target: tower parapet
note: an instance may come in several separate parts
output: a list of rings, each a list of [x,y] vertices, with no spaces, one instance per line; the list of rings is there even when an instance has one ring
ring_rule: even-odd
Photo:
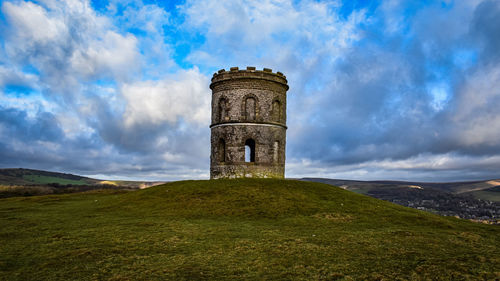
[[[211,88],[217,84],[215,83],[233,79],[243,78],[252,79],[257,79],[270,81],[282,84],[288,89],[286,77],[283,73],[279,72],[273,73],[272,69],[266,68],[262,70],[258,70],[254,67],[249,67],[245,70],[241,70],[237,67],[232,67],[228,72],[224,69],[219,70],[218,72],[213,74]]]
[[[232,66],[229,71],[222,69],[214,73],[210,87],[212,91],[211,153],[211,163],[210,174],[212,178],[266,177],[279,178],[284,178],[286,135],[286,93],[289,87],[286,78],[281,72],[273,73],[271,69],[258,70],[254,67],[248,67],[244,71]]]

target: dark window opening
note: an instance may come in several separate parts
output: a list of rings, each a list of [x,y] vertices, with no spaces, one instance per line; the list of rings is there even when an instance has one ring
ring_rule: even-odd
[[[256,100],[252,97],[248,97],[245,101],[245,114],[246,120],[252,121],[255,120],[256,116]]]
[[[224,139],[220,139],[219,142],[219,146],[218,150],[219,158],[218,156],[219,162],[224,163],[226,160],[226,145]]]
[[[245,162],[255,162],[255,141],[252,139],[247,139],[245,143]]]

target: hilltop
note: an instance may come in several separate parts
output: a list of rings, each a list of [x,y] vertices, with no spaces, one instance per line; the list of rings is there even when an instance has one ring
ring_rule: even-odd
[[[500,228],[432,214],[404,207],[321,183],[286,180],[247,179],[243,180],[187,181],[175,182],[135,191],[104,190],[70,194],[0,199],[0,279],[25,280],[82,279],[157,280],[221,280],[317,280],[444,279],[500,279]]]

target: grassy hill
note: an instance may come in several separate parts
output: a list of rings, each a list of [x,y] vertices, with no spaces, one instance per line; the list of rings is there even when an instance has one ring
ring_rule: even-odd
[[[86,193],[0,199],[0,279],[19,280],[73,280],[77,279],[146,280],[236,280],[406,280],[410,279],[479,280],[500,278],[500,228],[414,210],[320,183],[285,180],[246,180],[189,181],[175,182],[136,191],[94,191]]]

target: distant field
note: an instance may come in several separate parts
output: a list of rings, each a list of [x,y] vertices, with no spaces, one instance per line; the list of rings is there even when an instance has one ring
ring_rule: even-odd
[[[75,180],[56,177],[39,175],[24,175],[23,178],[25,180],[31,182],[35,184],[47,184],[56,183],[62,185],[88,185],[93,183],[85,180],[86,179]]]
[[[491,201],[500,202],[500,186],[497,186],[492,188],[476,191],[470,192],[470,194],[477,198]]]
[[[450,217],[443,217],[393,204],[320,183],[285,180],[217,180],[213,181],[181,181],[135,191],[99,191],[72,194],[0,199],[0,280],[264,280],[494,280],[500,278],[500,227],[475,223]]]

